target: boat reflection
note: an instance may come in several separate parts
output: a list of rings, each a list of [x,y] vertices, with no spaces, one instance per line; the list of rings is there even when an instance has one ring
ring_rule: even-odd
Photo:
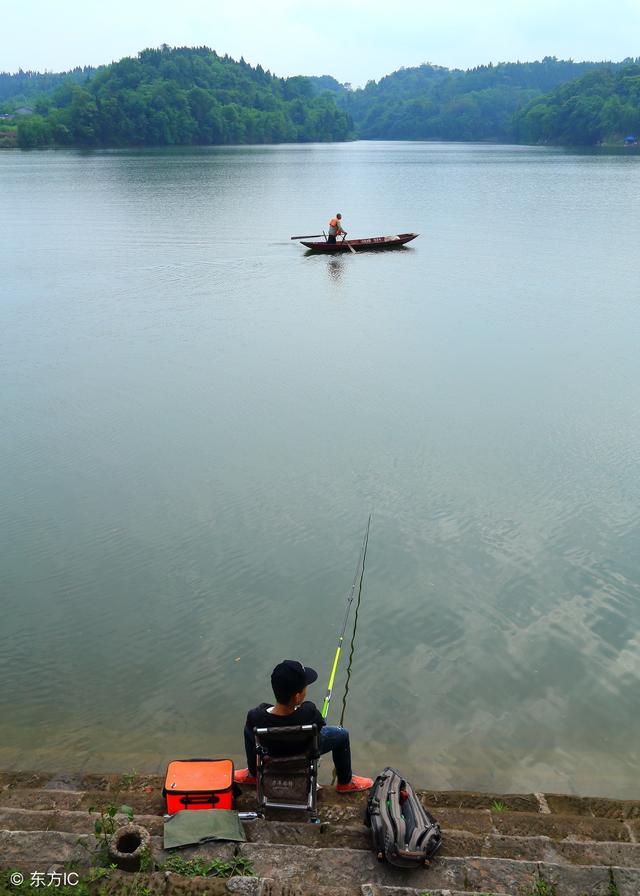
[[[343,256],[333,256],[328,259],[327,266],[328,272],[330,279],[336,283],[340,283],[342,281],[344,270],[344,261]]]

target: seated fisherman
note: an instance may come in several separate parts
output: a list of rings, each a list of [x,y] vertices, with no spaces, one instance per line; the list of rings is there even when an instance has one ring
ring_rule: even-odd
[[[341,727],[327,726],[324,719],[314,704],[305,700],[307,686],[317,680],[317,672],[296,660],[285,660],[276,666],[271,676],[271,682],[276,701],[275,705],[263,703],[248,712],[244,732],[245,746],[248,768],[236,771],[234,778],[238,784],[256,785],[256,753],[253,729],[257,727],[280,727],[310,724],[316,724],[319,732],[319,747],[322,754],[331,751],[337,775],[336,789],[338,793],[347,793],[369,789],[373,783],[372,779],[352,775],[349,732]]]

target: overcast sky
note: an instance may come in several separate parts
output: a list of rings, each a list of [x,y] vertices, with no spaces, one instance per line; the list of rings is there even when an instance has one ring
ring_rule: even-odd
[[[450,67],[466,68],[490,62],[540,59],[546,55],[583,60],[620,59],[640,56],[640,0],[405,0],[306,0],[89,0],[0,0],[0,71],[23,69],[60,71],[79,65],[96,65],[116,60],[152,45],[204,45],[286,76],[294,74],[330,74],[357,87],[403,66],[412,66],[427,62]]]

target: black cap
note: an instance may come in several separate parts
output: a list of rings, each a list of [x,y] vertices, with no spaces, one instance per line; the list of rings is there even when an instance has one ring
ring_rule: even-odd
[[[316,681],[319,676],[316,671],[296,660],[284,660],[275,667],[271,676],[271,683],[275,693],[287,693],[291,696],[296,693],[302,691],[304,687]]]

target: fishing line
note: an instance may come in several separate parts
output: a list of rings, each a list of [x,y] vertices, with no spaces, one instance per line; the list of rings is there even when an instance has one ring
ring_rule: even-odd
[[[342,728],[346,709],[346,704],[349,687],[353,658],[359,611],[362,592],[365,564],[363,558],[362,573],[360,579],[360,583],[357,600],[350,649],[346,678],[345,689],[343,694],[341,715],[340,716],[339,726]]]
[[[346,609],[343,624],[340,633],[337,647],[327,686],[327,690],[321,713],[322,717],[326,719],[333,688],[342,649],[342,645],[349,615],[355,592],[357,585],[359,589],[358,603],[359,603],[362,587],[362,580],[370,527],[371,517],[370,513],[368,520],[365,538],[362,546],[354,579],[348,596]]]

